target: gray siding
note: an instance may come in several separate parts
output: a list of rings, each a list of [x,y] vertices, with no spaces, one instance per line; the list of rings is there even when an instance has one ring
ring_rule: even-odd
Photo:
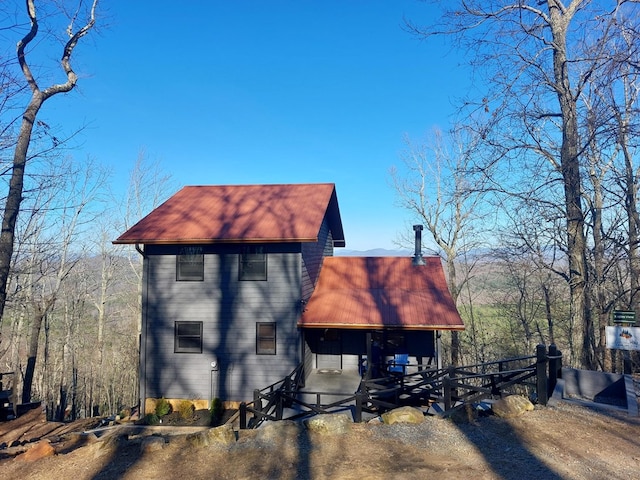
[[[251,400],[253,389],[265,387],[281,379],[295,368],[301,360],[300,334],[297,325],[301,302],[301,258],[299,245],[287,246],[267,246],[268,258],[268,281],[238,281],[238,252],[231,247],[205,247],[205,270],[204,281],[176,282],[176,247],[149,248],[145,260],[145,290],[143,300],[143,342],[141,356],[141,398],[205,398],[219,397],[224,400]],[[174,353],[174,321],[203,321],[203,353]],[[256,355],[256,322],[276,322],[277,355]],[[218,371],[212,371],[211,363],[216,358],[220,367]]]
[[[318,242],[314,243],[305,243],[301,245],[302,257],[302,299],[306,301],[311,297],[319,276],[324,256],[333,256],[333,240],[326,216],[318,236]]]

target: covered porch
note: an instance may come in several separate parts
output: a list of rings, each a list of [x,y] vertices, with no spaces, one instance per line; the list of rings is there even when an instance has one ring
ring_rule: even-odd
[[[326,257],[324,261],[316,288],[305,308],[298,325],[303,331],[303,354],[306,376],[319,372],[347,372],[370,378],[389,373],[389,367],[398,366],[399,358],[405,364],[399,368],[406,373],[411,369],[438,368],[442,367],[440,341],[440,333],[444,330],[464,330],[464,324],[449,293],[439,257],[427,257],[418,262],[411,258],[401,257]]]
[[[350,373],[365,378],[369,378],[387,375],[397,367],[402,368],[405,373],[426,368],[438,368],[442,365],[439,355],[439,332],[431,330],[409,332],[397,329],[391,330],[378,329],[374,330],[352,330],[344,329],[308,329],[303,331],[304,347],[305,371],[309,373],[315,372],[321,375],[331,373]],[[401,362],[404,367],[398,367]]]

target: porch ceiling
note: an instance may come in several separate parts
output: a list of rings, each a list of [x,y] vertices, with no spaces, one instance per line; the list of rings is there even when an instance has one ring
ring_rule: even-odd
[[[307,305],[299,323],[302,328],[336,328],[359,329],[397,328],[407,330],[464,330],[464,325],[448,289],[439,257],[426,257],[424,266],[412,266],[412,258],[400,257],[327,257],[324,261],[316,288]]]

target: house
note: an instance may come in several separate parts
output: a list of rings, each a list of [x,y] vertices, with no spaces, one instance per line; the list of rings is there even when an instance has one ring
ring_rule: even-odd
[[[208,186],[186,186],[115,240],[115,244],[134,244],[143,257],[142,326],[140,356],[140,396],[143,406],[148,398],[251,400],[252,392],[281,380],[304,361],[306,374],[313,369],[362,369],[366,358],[370,364],[397,349],[406,348],[415,359],[435,359],[437,330],[464,328],[447,289],[439,259],[427,258],[423,265],[413,267],[411,258],[361,258],[333,257],[333,248],[346,246],[335,186],[326,184]]]

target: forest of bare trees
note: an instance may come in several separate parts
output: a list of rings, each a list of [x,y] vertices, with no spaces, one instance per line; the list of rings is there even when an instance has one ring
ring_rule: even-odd
[[[635,164],[640,128],[640,20],[636,1],[599,2],[586,0],[526,2],[468,0],[464,2],[441,2],[446,10],[440,22],[431,25],[409,18],[405,29],[423,39],[440,34],[452,40],[452,47],[468,53],[470,74],[478,77],[474,94],[460,93],[459,120],[450,132],[437,131],[420,141],[407,138],[401,164],[390,172],[398,203],[408,211],[409,222],[425,224],[434,251],[442,256],[450,288],[468,329],[447,339],[448,361],[460,364],[531,354],[536,343],[556,343],[572,365],[605,370],[620,369],[619,360],[604,344],[604,332],[614,310],[640,311],[640,215],[638,211],[639,166]],[[14,372],[13,385],[22,402],[43,401],[54,419],[114,413],[137,402],[140,275],[140,257],[135,250],[115,246],[110,242],[170,194],[168,178],[141,152],[132,169],[126,196],[110,191],[109,175],[95,160],[73,158],[74,139],[82,134],[82,124],[52,127],[38,116],[58,93],[72,93],[79,78],[73,68],[74,53],[101,26],[99,2],[38,2],[27,0],[21,9],[0,5],[6,23],[0,31],[6,51],[0,52],[0,154],[3,213],[0,240],[0,372]]]
[[[110,191],[109,172],[91,158],[80,160],[73,158],[74,139],[82,133],[82,124],[53,127],[38,118],[40,111],[47,108],[53,97],[75,90],[79,75],[73,69],[74,52],[98,25],[99,2],[39,2],[28,0],[22,4],[6,4],[0,7],[5,22],[1,31],[5,46],[14,45],[0,55],[0,146],[4,205],[0,243],[0,369],[4,386],[13,386],[16,404],[40,401],[46,405],[49,417],[59,420],[114,412],[137,403],[137,373],[139,330],[140,260],[138,254],[112,245],[113,238],[167,196],[167,180],[142,152],[132,168],[128,195],[118,197]]]
[[[418,22],[407,22],[407,30],[421,38],[442,34],[469,53],[469,71],[482,80],[476,96],[460,97],[460,122],[443,144],[452,146],[444,157],[441,136],[410,147],[402,168],[391,172],[400,203],[429,226],[437,250],[456,273],[459,306],[468,324],[463,348],[452,338],[452,354],[476,360],[507,353],[525,353],[536,342],[560,344],[571,364],[591,369],[611,369],[613,360],[605,347],[605,327],[610,323],[613,309],[638,311],[638,166],[635,161],[639,136],[640,11],[635,1],[599,2],[586,0],[527,2],[470,0],[463,2],[448,2],[440,23],[425,26]]]

